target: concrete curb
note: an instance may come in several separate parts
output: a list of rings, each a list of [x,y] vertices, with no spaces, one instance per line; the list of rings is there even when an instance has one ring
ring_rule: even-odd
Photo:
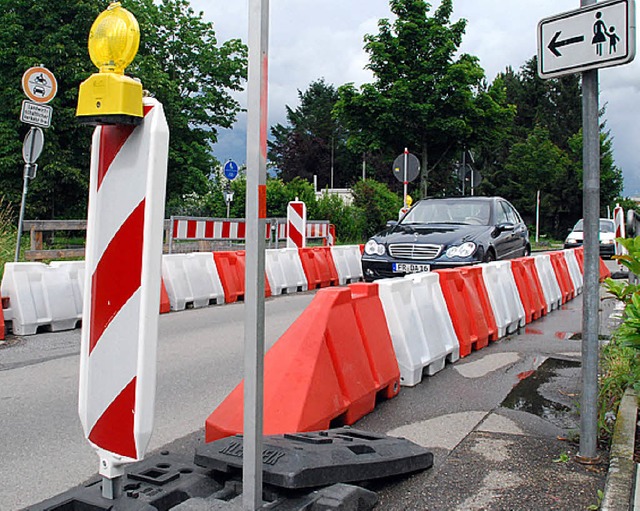
[[[620,404],[614,431],[610,456],[610,463],[606,481],[603,500],[601,506],[601,511],[629,511],[633,505],[636,465],[633,459],[637,413],[637,394],[631,389],[627,389]]]

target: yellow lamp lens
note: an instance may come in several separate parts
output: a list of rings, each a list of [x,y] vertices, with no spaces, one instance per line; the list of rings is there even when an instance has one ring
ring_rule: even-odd
[[[140,30],[136,19],[131,12],[123,8],[119,2],[112,2],[108,8],[97,17],[91,28],[88,44],[90,57],[93,63],[103,72],[113,72],[122,74],[124,70],[133,60],[138,50],[140,38]]]

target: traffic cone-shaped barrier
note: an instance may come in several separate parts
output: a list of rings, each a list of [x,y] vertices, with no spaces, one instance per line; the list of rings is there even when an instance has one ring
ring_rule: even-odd
[[[600,280],[601,282],[605,280],[606,278],[610,278],[611,276],[611,272],[606,265],[603,259],[601,258],[599,259],[600,267],[599,265],[600,275]]]
[[[264,435],[321,430],[340,424],[351,424],[374,409],[377,394],[381,389],[388,398],[397,392],[398,368],[392,369],[380,361],[392,351],[390,337],[372,328],[384,329],[384,319],[369,317],[381,307],[371,301],[376,298],[356,287],[356,307],[349,288],[337,288],[320,291],[304,312],[265,355],[264,378]],[[243,432],[243,386],[241,382],[207,419],[205,430],[207,442]],[[370,360],[375,360],[373,370]],[[360,316],[357,320],[356,308]]]

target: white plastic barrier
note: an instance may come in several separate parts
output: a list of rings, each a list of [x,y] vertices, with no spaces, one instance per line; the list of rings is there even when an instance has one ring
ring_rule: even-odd
[[[580,270],[579,264],[575,255],[575,249],[568,249],[563,251],[564,256],[567,264],[570,276],[576,295],[582,293],[583,289],[583,276]]]
[[[361,261],[361,254],[359,246],[355,245],[346,245],[344,246],[332,246],[331,251],[333,260],[336,267],[339,279],[339,285],[345,285],[349,283],[362,280],[363,276]]]
[[[423,326],[428,346],[432,348],[434,354],[445,354],[437,362],[430,364],[428,374],[432,375],[443,367],[446,359],[453,363],[457,361],[460,355],[459,342],[447,308],[446,302],[440,284],[439,273],[421,273],[406,276],[414,281],[413,294]]]
[[[85,261],[53,261],[48,265],[53,268],[58,268],[68,274],[71,285],[75,303],[81,305],[77,312],[79,320],[82,316],[82,307],[84,295]]]
[[[198,252],[187,254],[164,254],[162,261],[162,274],[172,310],[184,310],[188,304],[196,308],[207,306],[214,302],[218,304],[224,303],[224,292],[214,260],[212,252]]]
[[[507,334],[515,332],[518,328],[524,326],[526,321],[524,309],[511,268],[511,263],[508,261],[500,261],[481,265],[484,283],[487,291],[498,330],[498,336],[502,337]]]
[[[36,333],[38,327],[47,327],[52,331],[74,329],[81,318],[82,302],[78,302],[68,271],[41,263],[31,262],[27,263],[6,263],[2,283],[0,287],[0,295],[10,297],[10,308],[5,310],[5,319],[11,321],[13,333],[17,335],[31,335]]]
[[[265,256],[265,269],[272,295],[279,295],[285,293],[292,293],[308,290],[308,283],[305,275],[297,248],[285,248],[281,249],[267,249]]]
[[[562,302],[562,292],[558,283],[550,258],[549,254],[534,255],[535,264],[547,304],[547,313],[558,308]]]
[[[414,386],[421,382],[425,367],[444,358],[447,355],[443,352],[432,352],[432,348],[428,344],[423,323],[413,296],[414,281],[409,279],[401,278],[378,280],[379,292],[400,370],[400,381],[402,386]]]

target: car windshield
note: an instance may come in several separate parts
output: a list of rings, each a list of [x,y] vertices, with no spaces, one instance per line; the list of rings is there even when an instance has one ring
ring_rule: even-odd
[[[490,205],[488,201],[468,200],[461,201],[459,200],[430,200],[417,203],[402,220],[400,224],[404,225],[421,224],[455,224],[478,225],[489,225],[490,217]]]
[[[600,219],[599,228],[600,232],[607,233],[615,233],[615,225],[612,220],[604,219]],[[583,219],[580,219],[574,227],[573,231],[579,232],[583,232],[584,228],[584,224]]]

